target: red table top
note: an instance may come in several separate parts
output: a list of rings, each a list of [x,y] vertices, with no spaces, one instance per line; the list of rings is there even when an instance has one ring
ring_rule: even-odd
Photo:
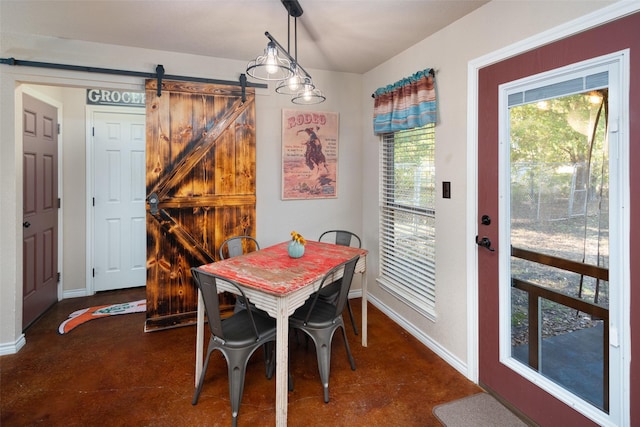
[[[288,255],[287,248],[289,240],[251,253],[200,266],[199,269],[226,278],[234,280],[243,285],[261,290],[268,293],[282,296],[322,279],[329,270],[359,255],[367,255],[367,250],[327,243],[311,241],[306,242],[304,255],[300,258],[292,258]]]

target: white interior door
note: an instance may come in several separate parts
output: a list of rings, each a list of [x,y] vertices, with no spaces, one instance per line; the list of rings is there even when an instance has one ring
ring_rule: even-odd
[[[92,112],[93,140],[93,189],[93,216],[94,222],[93,267],[94,291],[100,291],[145,286],[146,282],[145,154],[145,113],[143,109],[119,109]]]

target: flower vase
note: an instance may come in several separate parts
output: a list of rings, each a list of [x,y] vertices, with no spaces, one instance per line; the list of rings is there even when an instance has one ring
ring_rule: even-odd
[[[290,257],[295,258],[299,258],[303,256],[305,248],[305,246],[298,242],[293,240],[289,243],[288,248],[288,253]]]

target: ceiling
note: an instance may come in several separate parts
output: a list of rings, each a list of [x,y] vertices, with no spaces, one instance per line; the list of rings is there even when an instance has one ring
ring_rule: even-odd
[[[0,0],[0,25],[3,32],[32,34],[87,41],[248,61],[263,53],[268,41],[263,32],[268,31],[286,48],[288,14],[280,0],[27,0]],[[363,74],[486,3],[488,0],[299,0],[304,15],[297,19],[298,47],[298,60],[305,69],[316,69]],[[294,26],[292,19],[291,26],[292,35]]]

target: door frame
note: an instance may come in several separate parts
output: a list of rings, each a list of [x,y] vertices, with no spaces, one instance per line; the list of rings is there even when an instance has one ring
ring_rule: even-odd
[[[63,104],[39,91],[32,84],[23,84],[18,87],[16,91],[16,117],[22,117],[22,97],[24,93],[52,106],[57,109],[57,118],[60,131],[58,135],[57,147],[58,179],[58,198],[63,202],[63,171],[61,166],[63,163],[63,139],[64,135],[63,116]],[[57,244],[57,270],[60,274],[60,279],[57,284],[57,297],[58,301],[63,299],[64,280],[63,263],[63,231],[64,203],[62,202],[58,210],[57,225],[58,232],[56,246]],[[23,125],[22,120],[16,129],[20,136],[20,141],[22,141]],[[22,306],[21,304],[20,319],[22,316]],[[21,142],[21,149],[24,150]],[[22,210],[22,203],[20,205]]]
[[[15,196],[15,200],[6,207],[2,231],[6,233],[7,244],[13,249],[9,254],[15,262],[15,267],[2,272],[7,285],[13,284],[1,291],[3,301],[2,308],[7,306],[12,309],[11,313],[2,313],[2,332],[5,342],[0,343],[0,355],[18,353],[26,344],[26,338],[22,330],[22,315],[23,263],[21,246],[23,209],[22,190],[22,163],[20,159],[23,151],[22,136],[22,94],[27,86],[43,86],[81,88],[100,87],[98,88],[138,91],[143,90],[139,77],[108,75],[98,75],[88,71],[48,70],[28,68],[18,69],[13,67],[0,70],[0,93],[5,96],[5,102],[12,105],[2,114],[3,134],[15,142],[12,146],[2,150],[3,155],[7,152],[13,159],[3,159],[3,164],[12,164],[2,175],[10,174],[10,180],[6,183]],[[61,269],[60,300],[71,297],[86,296],[86,289],[64,291],[65,271]],[[64,264],[65,252],[60,250],[58,262]],[[58,219],[63,222],[64,198]],[[58,141],[61,147],[65,132],[63,127]],[[58,109],[58,115],[62,124],[62,109]],[[59,197],[67,197],[60,188]],[[58,240],[58,245],[62,245],[63,237]],[[59,186],[63,185],[63,179],[59,179]],[[63,157],[61,151],[59,162]]]
[[[476,191],[478,180],[478,127],[479,105],[478,94],[480,69],[523,53],[615,20],[639,11],[640,4],[636,3],[619,2],[575,20],[499,50],[473,60],[468,63],[467,78],[468,91],[467,96],[467,171],[467,224],[467,257],[469,261],[467,267],[467,305],[468,309],[467,328],[467,377],[478,384],[479,378],[479,291],[477,246],[473,243],[478,231],[478,196]],[[626,348],[632,347],[629,334],[621,337]],[[627,387],[625,408],[629,403],[629,392]],[[628,367],[625,373],[630,374]],[[628,411],[625,416],[630,416]]]
[[[109,113],[125,113],[129,114],[138,112],[146,118],[146,109],[139,107],[111,106],[96,105],[86,105],[85,109],[86,127],[86,136],[85,140],[86,146],[85,168],[86,172],[86,240],[85,242],[86,254],[85,258],[86,262],[85,274],[86,280],[86,296],[93,295],[96,293],[94,280],[93,269],[95,265],[94,258],[95,232],[95,221],[93,199],[95,193],[94,170],[95,155],[93,147],[94,138],[93,134],[94,120],[93,122],[94,114],[98,112]]]

